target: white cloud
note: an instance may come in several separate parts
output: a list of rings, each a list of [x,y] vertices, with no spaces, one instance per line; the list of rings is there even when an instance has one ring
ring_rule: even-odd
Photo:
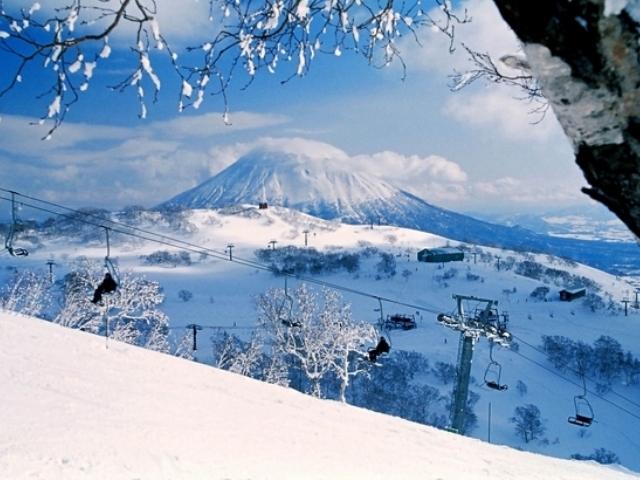
[[[49,141],[41,141],[44,125],[28,125],[34,119],[5,115],[0,126],[0,152],[12,166],[2,165],[10,174],[3,175],[5,187],[32,194],[45,188],[50,200],[71,202],[75,205],[96,205],[112,208],[138,203],[151,206],[193,186],[229,165],[232,161],[228,156],[221,164],[220,159],[223,152],[220,139],[229,134],[280,124],[287,120],[283,117],[239,111],[234,117],[238,120],[231,126],[224,125],[219,114],[187,115],[168,121],[142,122],[134,128],[127,128],[64,122]],[[243,150],[236,147],[228,152]]]
[[[553,112],[549,109],[544,115],[534,111],[541,104],[515,99],[512,95],[517,92],[512,88],[502,87],[496,88],[486,88],[481,92],[462,92],[449,98],[446,104],[444,113],[462,123],[468,124],[479,129],[491,130],[511,140],[545,142],[552,138],[562,138],[563,132]]]
[[[498,61],[503,55],[521,52],[520,42],[501,16],[493,0],[467,0],[460,3],[455,13],[462,18],[466,8],[472,22],[456,26],[454,46],[456,51],[448,54],[449,38],[437,31],[426,28],[419,31],[420,45],[411,38],[406,38],[402,43],[402,52],[409,71],[432,73],[442,76],[465,72],[475,68],[463,45],[479,53],[488,54],[501,71],[507,74],[516,73]],[[489,129],[510,140],[547,141],[554,136],[562,137],[562,130],[550,109],[540,123],[542,115],[531,112],[542,105],[522,100],[525,96],[524,92],[514,87],[479,80],[476,84],[464,88],[449,96],[443,113],[463,124]],[[443,17],[440,8],[434,8],[429,14],[436,18]]]
[[[208,113],[201,115],[184,115],[165,121],[153,122],[152,128],[144,129],[146,134],[155,135],[161,133],[163,137],[178,138],[182,139],[191,137],[206,138],[213,135],[222,135],[239,131],[277,125],[287,123],[288,119],[282,115],[260,114],[238,110],[230,115],[231,125],[225,124],[221,113]]]
[[[545,176],[531,178],[525,181],[511,177],[498,178],[491,182],[479,181],[469,185],[466,194],[466,198],[460,200],[467,205],[466,210],[480,209],[472,203],[474,199],[481,199],[480,204],[492,206],[493,211],[527,207],[528,208],[536,207],[541,208],[556,206],[564,202],[568,204],[584,203],[587,199],[580,191],[579,186],[560,178],[551,178]]]
[[[422,158],[416,155],[407,156],[394,152],[387,151],[369,155],[357,155],[351,161],[356,162],[378,177],[401,182],[414,182],[418,180],[434,180],[450,182],[463,182],[467,180],[467,175],[458,164],[437,155],[432,155]]]

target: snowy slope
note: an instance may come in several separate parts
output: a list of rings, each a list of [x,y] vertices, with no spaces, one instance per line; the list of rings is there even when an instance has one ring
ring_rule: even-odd
[[[617,454],[625,466],[640,472],[640,445],[636,433],[640,427],[640,388],[616,384],[614,391],[602,397],[588,394],[597,418],[587,431],[567,424],[567,417],[573,414],[573,397],[583,389],[575,375],[558,373],[536,348],[542,335],[562,335],[591,344],[603,334],[619,340],[625,349],[640,357],[640,329],[636,328],[640,311],[631,307],[628,318],[621,312],[591,311],[580,302],[558,302],[557,286],[552,285],[548,303],[532,301],[529,294],[544,283],[496,267],[497,256],[504,262],[512,255],[519,260],[533,258],[539,263],[593,279],[617,302],[634,291],[625,280],[583,265],[565,266],[546,256],[482,247],[484,252],[493,254],[493,261],[467,256],[466,260],[442,266],[414,261],[419,249],[445,245],[449,240],[429,233],[387,226],[371,228],[326,221],[277,206],[264,211],[250,205],[230,209],[192,211],[179,231],[143,218],[136,225],[191,244],[193,265],[172,268],[145,265],[139,256],[166,249],[178,251],[161,243],[143,242],[112,232],[111,254],[122,270],[129,269],[161,284],[167,297],[161,308],[169,317],[173,331],[180,335],[188,324],[196,323],[204,327],[198,338],[198,359],[206,363],[211,355],[210,335],[222,328],[246,338],[256,323],[256,311],[251,297],[272,288],[285,288],[285,280],[255,267],[254,251],[276,241],[277,248],[287,245],[304,246],[307,236],[309,245],[322,251],[357,251],[369,245],[396,256],[398,276],[378,279],[377,258],[363,259],[359,274],[341,273],[316,277],[312,280],[346,287],[349,291],[340,290],[346,300],[352,304],[353,319],[375,322],[380,317],[378,297],[383,298],[384,315],[397,312],[417,315],[418,330],[392,333],[392,348],[418,351],[427,356],[432,365],[437,361],[455,363],[459,335],[435,322],[437,312],[451,312],[455,306],[452,294],[472,295],[499,300],[500,312],[510,312],[509,328],[520,347],[519,353],[507,348],[494,351],[494,357],[502,366],[503,382],[510,386],[507,392],[491,392],[481,384],[489,359],[489,343],[482,339],[475,347],[471,390],[482,396],[475,409],[479,426],[469,435],[487,441],[489,422],[491,426],[491,442],[562,458],[578,453],[588,455],[601,446]],[[49,259],[55,259],[54,276],[59,279],[69,271],[67,262],[82,254],[101,262],[105,254],[104,230],[85,225],[86,232],[73,231],[72,237],[43,238],[41,246],[33,247],[20,237],[17,246],[30,247],[30,256],[20,259],[0,255],[0,282],[19,268],[43,269]],[[508,420],[517,405],[537,404],[548,429],[543,441],[526,443],[514,435],[514,426]],[[425,380],[445,395],[452,389],[431,376]],[[193,293],[193,298],[185,303],[177,295],[183,288]],[[514,386],[520,380],[528,386],[528,393],[522,397]],[[442,274],[453,267],[459,274],[443,283]],[[218,254],[199,260],[198,253],[203,247]],[[288,288],[294,288],[301,280],[289,277]],[[228,247],[232,243],[234,262],[229,261]],[[469,281],[465,274],[478,275],[479,281]],[[590,382],[587,387],[593,392],[596,386]],[[405,278],[402,274],[405,269],[412,274]]]
[[[639,478],[619,467],[606,467],[591,463],[555,459],[486,443],[329,401],[320,401],[281,387],[269,385],[193,363],[111,341],[107,349],[103,338],[14,314],[0,313],[0,376],[2,408],[0,414],[0,476],[4,479],[216,479],[515,479],[622,479]]]

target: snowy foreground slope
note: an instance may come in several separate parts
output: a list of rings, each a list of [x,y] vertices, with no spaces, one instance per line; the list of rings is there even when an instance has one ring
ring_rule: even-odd
[[[640,478],[620,467],[609,467],[590,462],[562,460],[488,444],[403,420],[328,401],[318,400],[285,388],[270,385],[177,358],[110,341],[107,346],[104,338],[15,314],[0,312],[0,469],[1,479],[309,479],[479,479],[617,479]]]

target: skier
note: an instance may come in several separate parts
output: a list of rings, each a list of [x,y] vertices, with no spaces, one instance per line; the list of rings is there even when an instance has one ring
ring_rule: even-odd
[[[116,283],[109,272],[107,272],[103,281],[99,284],[94,293],[93,299],[90,301],[95,304],[101,301],[103,294],[107,293],[111,293],[115,291],[117,287]]]

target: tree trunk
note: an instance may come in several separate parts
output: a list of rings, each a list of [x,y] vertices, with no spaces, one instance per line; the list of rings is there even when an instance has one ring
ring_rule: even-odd
[[[640,238],[640,104],[638,100],[640,77],[638,24],[625,12],[605,12],[605,0],[494,0],[502,16],[523,43],[532,74],[536,78],[565,132],[573,145],[577,163],[590,186],[582,189],[586,194],[605,205],[627,225],[636,237]]]

